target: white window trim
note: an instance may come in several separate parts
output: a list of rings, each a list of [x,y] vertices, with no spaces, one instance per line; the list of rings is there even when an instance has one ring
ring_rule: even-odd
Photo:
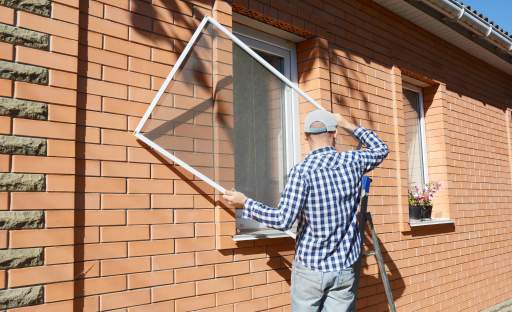
[[[296,51],[295,44],[271,34],[263,32],[239,23],[235,23],[233,27],[233,33],[246,43],[250,47],[255,50],[262,51],[266,53],[280,57],[284,60],[284,75],[290,79],[293,83],[297,83],[297,72]],[[287,86],[285,90],[285,101],[283,109],[285,136],[285,166],[280,175],[286,178],[286,174],[300,159],[299,110],[299,103],[291,88]],[[243,240],[252,240],[263,237],[268,238],[288,236],[281,231],[268,228],[246,228],[246,232],[242,234],[238,234],[234,236],[234,240],[238,241]],[[237,222],[237,231],[238,229],[238,220]]]
[[[429,181],[428,174],[428,161],[427,154],[426,133],[425,129],[424,110],[424,106],[422,90],[421,88],[407,83],[403,83],[402,88],[418,93],[419,97],[420,125],[420,130],[422,149],[422,159],[424,182],[426,185]]]
[[[205,16],[199,25],[171,70],[153,99],[150,105],[144,114],[139,123],[134,131],[134,135],[140,140],[156,151],[164,157],[185,169],[221,193],[225,193],[226,189],[218,183],[202,173],[184,161],[169,152],[144,135],[141,131],[165,91],[192,48],[205,27],[209,23],[215,27],[228,37],[238,46],[246,52],[287,85],[301,95],[310,103],[319,109],[325,109],[302,90],[294,83],[284,76],[249,47],[213,18]],[[287,230],[288,235],[295,238],[295,234]]]

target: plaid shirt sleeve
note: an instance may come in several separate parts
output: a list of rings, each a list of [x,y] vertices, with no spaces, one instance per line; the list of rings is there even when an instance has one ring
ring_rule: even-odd
[[[371,131],[365,128],[359,127],[354,132],[354,136],[358,138],[360,142],[364,144],[367,148],[365,150],[361,150],[357,152],[361,164],[364,172],[368,172],[376,167],[385,159],[388,154],[388,148],[386,144],[376,135]]]
[[[259,222],[266,226],[280,230],[287,230],[291,228],[300,210],[304,206],[309,190],[307,181],[303,176],[301,172],[295,167],[289,172],[287,183],[284,190],[281,195],[278,207],[276,208],[270,207],[252,199],[247,199],[244,206],[243,218],[249,218]]]

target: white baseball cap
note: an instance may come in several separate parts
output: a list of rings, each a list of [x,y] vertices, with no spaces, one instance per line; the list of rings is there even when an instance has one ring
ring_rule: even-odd
[[[312,111],[307,114],[304,123],[304,129],[305,133],[316,134],[326,132],[332,132],[336,131],[337,121],[334,114],[322,109],[318,109],[313,111]],[[311,127],[314,122],[318,122],[322,123],[325,127]]]

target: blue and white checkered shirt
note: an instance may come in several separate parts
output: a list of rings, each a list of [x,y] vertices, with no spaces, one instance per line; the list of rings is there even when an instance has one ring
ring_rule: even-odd
[[[270,207],[251,199],[247,199],[244,208],[243,217],[253,219],[269,227],[281,230],[289,230],[298,217],[295,259],[312,270],[325,272],[338,271],[350,267],[360,256],[361,239],[357,223],[356,211],[360,200],[360,191],[361,179],[364,174],[379,165],[386,157],[388,153],[387,145],[372,132],[360,127],[354,131],[354,135],[368,148],[364,150],[351,151],[339,153],[332,147],[321,148],[313,151],[303,161],[290,170],[285,188],[281,195],[280,201],[277,208]]]

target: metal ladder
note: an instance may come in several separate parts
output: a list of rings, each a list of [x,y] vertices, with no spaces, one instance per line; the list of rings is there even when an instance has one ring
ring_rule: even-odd
[[[386,273],[385,266],[378,238],[373,223],[371,213],[367,211],[368,198],[370,187],[372,180],[368,176],[363,176],[361,183],[361,188],[360,215],[360,221],[361,247],[361,251],[363,250],[364,238],[364,232],[366,225],[367,225],[371,234],[371,238],[374,248],[374,250],[367,253],[366,256],[375,255],[384,287],[385,292],[389,308],[391,312],[396,312],[392,291],[388,277]],[[356,264],[355,272],[356,276],[356,289],[358,287],[361,269],[362,254]]]

